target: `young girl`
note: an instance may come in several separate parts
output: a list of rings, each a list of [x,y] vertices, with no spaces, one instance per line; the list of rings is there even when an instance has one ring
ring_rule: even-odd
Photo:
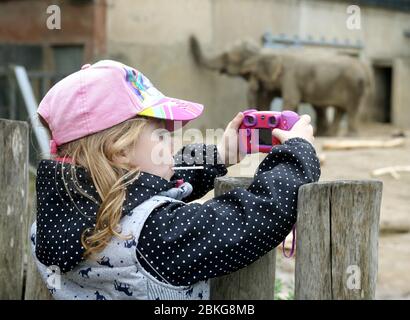
[[[41,160],[37,173],[37,218],[31,230],[33,252],[39,271],[55,299],[209,299],[209,279],[230,273],[247,266],[280,244],[295,224],[298,188],[303,184],[318,181],[321,169],[313,145],[312,129],[309,116],[302,116],[290,131],[273,130],[273,134],[281,141],[281,145],[275,146],[258,167],[252,184],[247,188],[238,188],[200,204],[191,201],[200,198],[213,188],[214,178],[226,174],[229,159],[238,154],[237,144],[228,142],[237,140],[237,132],[244,116],[240,113],[230,122],[219,145],[192,144],[184,147],[176,155],[172,155],[172,142],[164,136],[174,129],[177,120],[184,124],[200,115],[203,109],[203,105],[166,97],[160,93],[142,73],[118,62],[106,60],[85,67],[59,82],[45,96],[38,109],[39,117],[50,133],[52,160]],[[199,169],[173,170],[182,166],[203,167]],[[161,149],[161,162],[154,156]]]

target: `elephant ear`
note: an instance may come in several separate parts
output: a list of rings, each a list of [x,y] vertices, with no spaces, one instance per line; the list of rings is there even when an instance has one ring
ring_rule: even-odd
[[[256,76],[250,76],[248,80],[249,85],[249,89],[254,92],[257,92],[259,90],[260,86],[259,82]]]
[[[279,56],[273,55],[259,55],[246,60],[243,66],[242,70],[243,74],[248,74],[250,73],[256,75],[260,79],[264,81],[273,82],[277,80],[282,71],[282,60]]]
[[[254,56],[245,60],[240,70],[240,72],[242,75],[255,74],[258,68],[260,56]]]

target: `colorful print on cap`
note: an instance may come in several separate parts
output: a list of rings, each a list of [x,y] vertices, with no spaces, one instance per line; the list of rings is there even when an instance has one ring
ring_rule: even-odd
[[[146,108],[156,104],[165,97],[162,93],[155,88],[149,80],[149,79],[145,77],[142,73],[134,69],[124,66],[126,73],[126,80],[137,97],[143,108]]]

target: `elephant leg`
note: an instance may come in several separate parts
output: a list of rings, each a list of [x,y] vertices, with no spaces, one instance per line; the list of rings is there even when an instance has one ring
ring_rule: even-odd
[[[357,109],[351,109],[347,111],[348,126],[348,130],[347,135],[350,136],[357,136],[358,134],[358,114]]]
[[[282,108],[283,110],[287,110],[297,112],[298,110],[299,105],[300,101],[293,101],[285,100],[284,98],[283,102],[283,106]]]
[[[270,110],[270,105],[272,101],[273,97],[273,94],[267,91],[263,90],[260,89],[256,91],[250,89],[247,96],[248,108],[255,108],[259,110]]]
[[[328,120],[326,114],[326,108],[313,105],[311,106],[315,109],[316,117],[316,135],[321,136],[322,136],[326,135],[329,129],[328,127],[329,125]]]
[[[347,103],[346,104],[344,108],[336,108],[337,111],[341,113],[344,111],[347,115],[347,135],[350,136],[357,136],[358,134],[358,123],[359,117],[358,119],[359,114],[358,109],[360,105],[360,97],[351,100]],[[338,118],[338,113],[336,113],[335,119]]]
[[[261,93],[261,87],[257,78],[253,76],[249,78],[247,96],[248,108],[256,108],[259,102]]]
[[[338,133],[340,128],[341,121],[345,113],[345,112],[342,108],[336,107],[335,108],[335,113],[333,121],[329,126],[328,130],[327,135],[332,136],[337,136]]]
[[[253,108],[257,107],[258,101],[260,100],[259,95],[259,90],[255,90],[249,89],[248,88],[247,97],[248,108]]]
[[[270,92],[265,90],[261,90],[258,96],[258,104],[257,106],[259,110],[266,110],[266,111],[270,110],[270,106],[272,102],[273,98],[273,94]]]
[[[301,99],[299,92],[298,92],[295,90],[289,90],[289,92],[287,92],[282,96],[283,100],[283,110],[288,110],[292,111],[297,112]]]

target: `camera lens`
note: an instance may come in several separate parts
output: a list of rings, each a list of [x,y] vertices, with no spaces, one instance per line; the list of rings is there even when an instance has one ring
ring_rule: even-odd
[[[253,115],[247,115],[244,120],[245,124],[249,126],[253,126],[256,122],[256,117]]]
[[[271,116],[269,119],[269,123],[272,127],[273,126],[277,125],[277,120],[275,116]]]

